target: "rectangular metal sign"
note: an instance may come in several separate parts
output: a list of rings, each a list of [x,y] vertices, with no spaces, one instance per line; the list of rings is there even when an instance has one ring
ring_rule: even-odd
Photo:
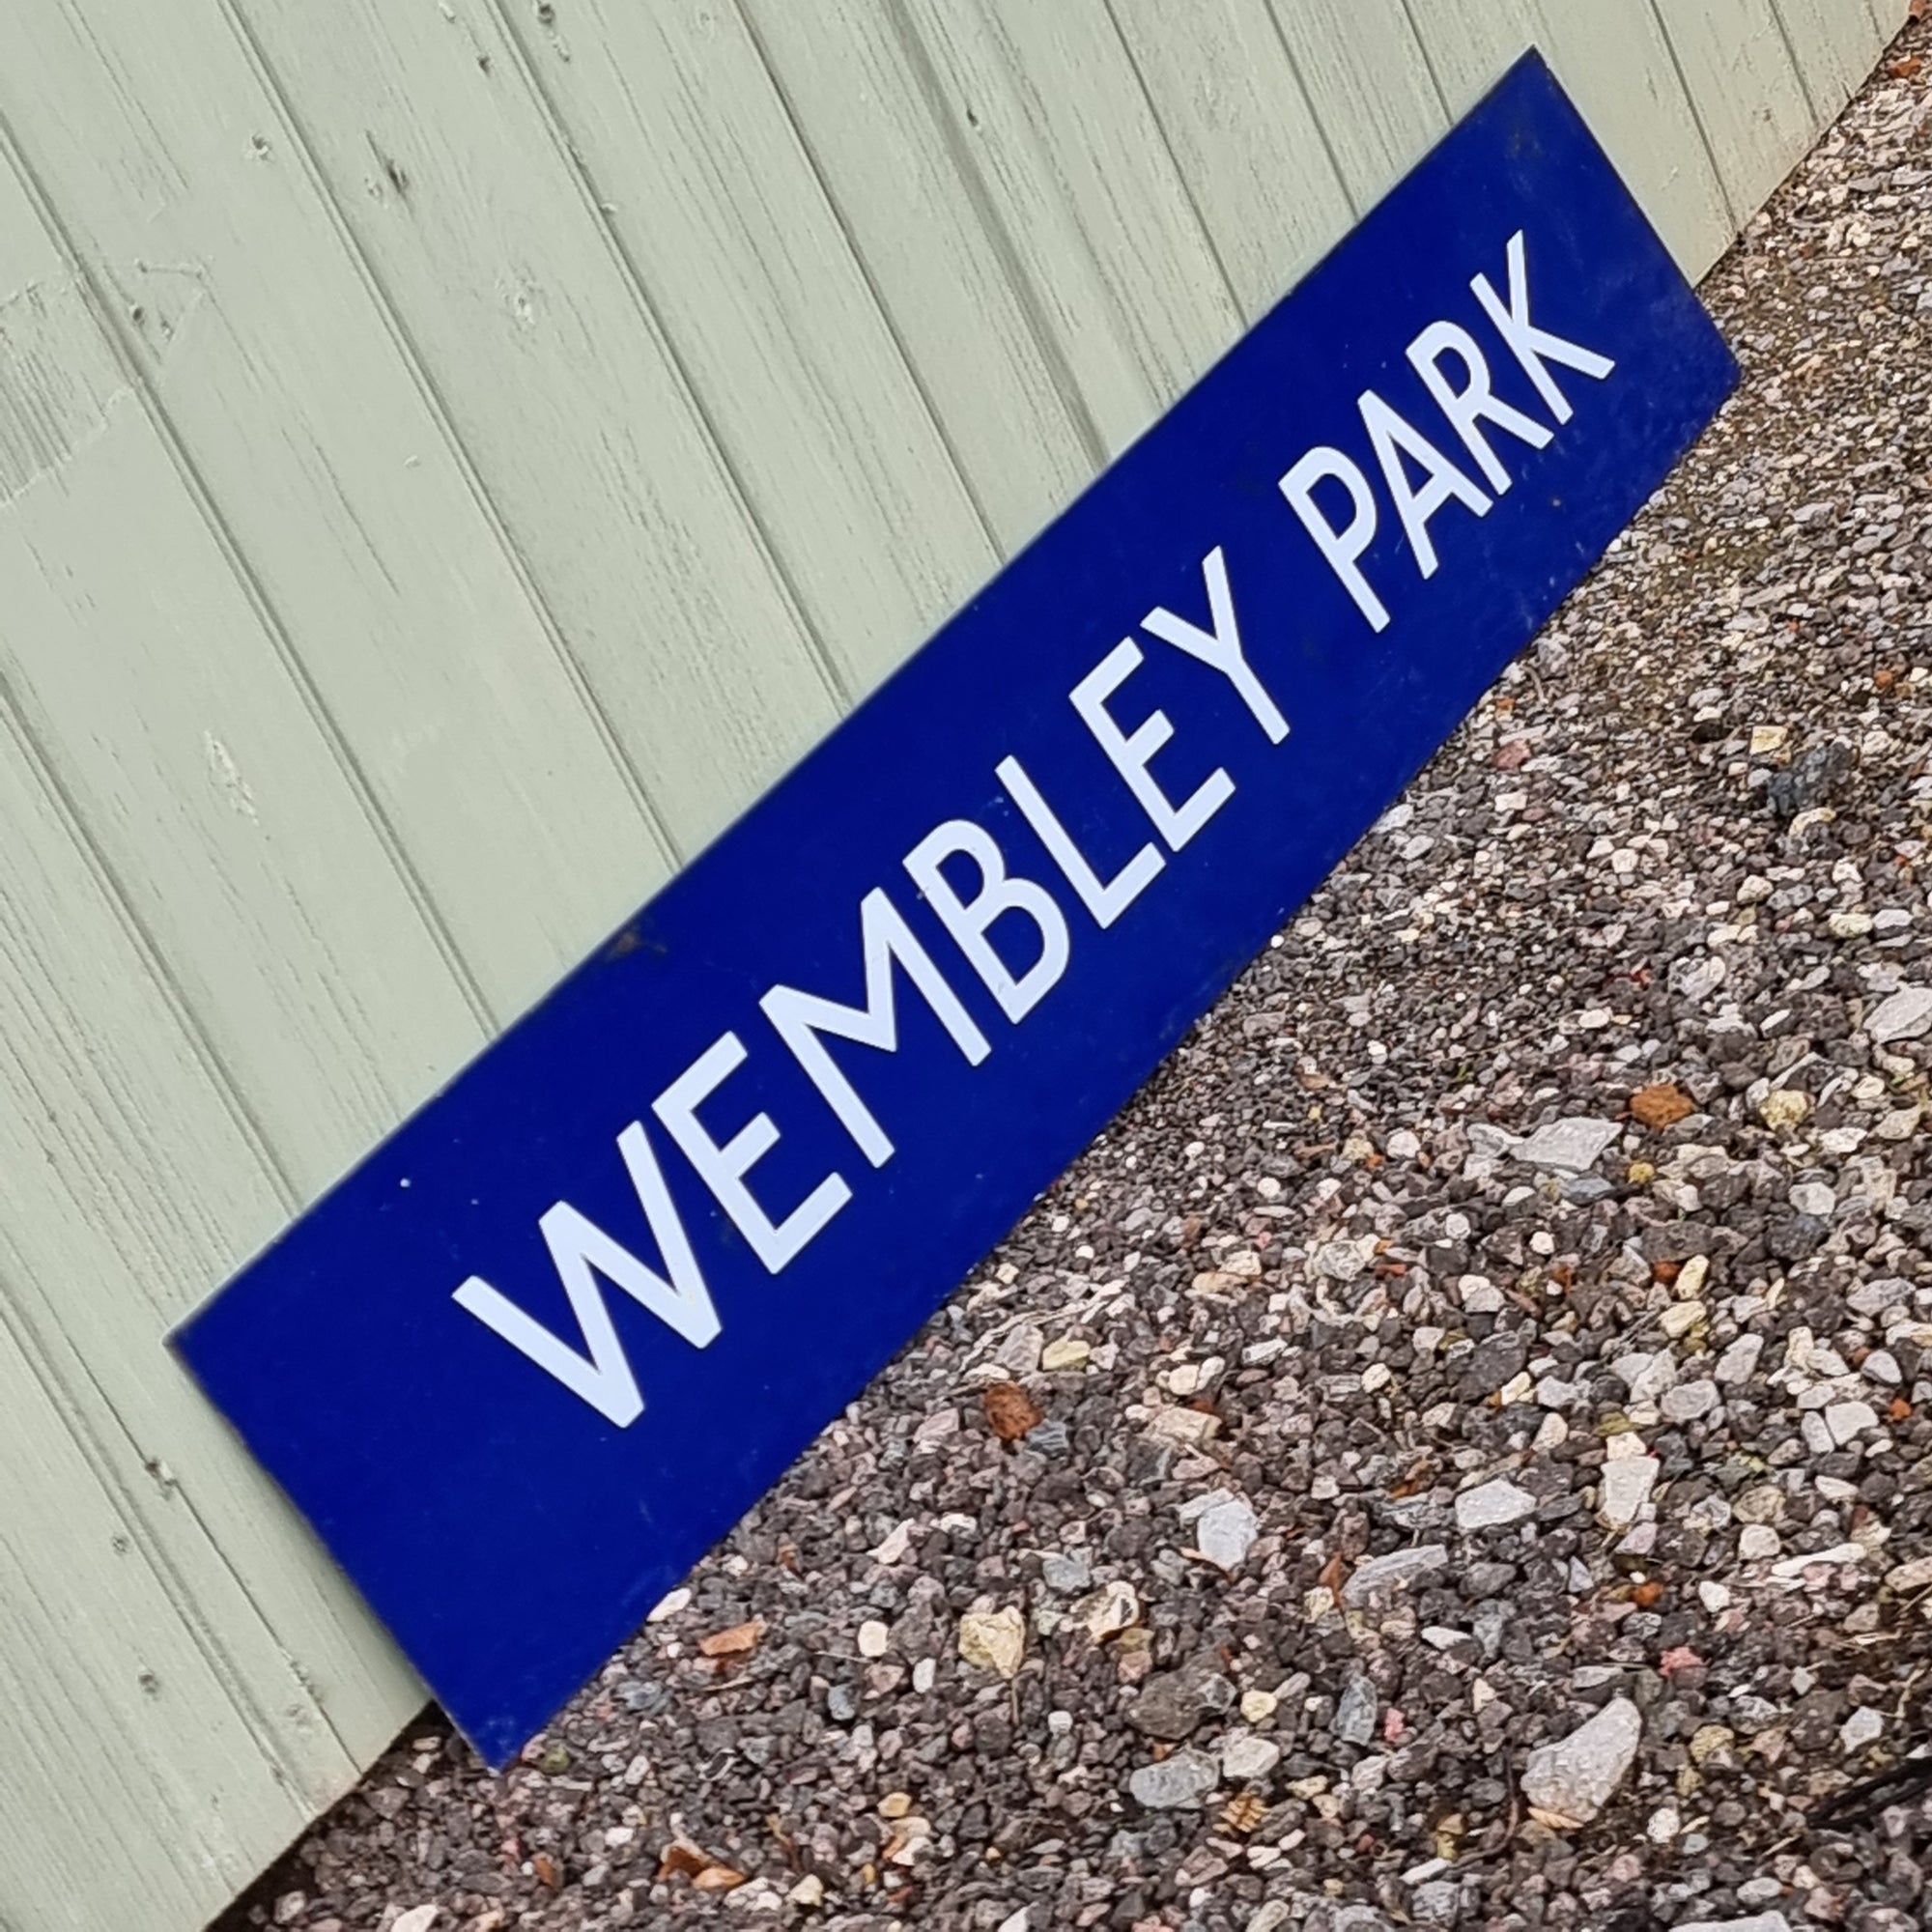
[[[639,915],[187,1322],[175,1341],[195,1375],[308,1518],[484,1757],[501,1765],[925,1321],[1370,825],[1647,497],[1729,392],[1736,367],[1704,311],[1540,59],[1530,55],[1334,252],[921,652]]]

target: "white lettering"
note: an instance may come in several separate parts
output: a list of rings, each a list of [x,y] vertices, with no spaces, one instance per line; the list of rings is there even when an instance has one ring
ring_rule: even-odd
[[[1009,755],[995,770],[1000,780],[1096,923],[1103,929],[1111,926],[1163,868],[1166,861],[1152,843],[1145,844],[1110,881],[1101,881],[1018,760]]]
[[[1553,438],[1547,427],[1494,396],[1489,365],[1474,338],[1465,329],[1448,322],[1435,322],[1408,346],[1407,358],[1498,496],[1512,488],[1513,478],[1489,442],[1481,424],[1486,420],[1538,450],[1548,445]],[[1456,390],[1440,366],[1443,355],[1459,357],[1463,369],[1463,388]]]
[[[895,959],[935,1012],[970,1065],[979,1065],[990,1052],[989,1042],[884,891],[873,889],[862,901],[860,912],[866,1004],[863,1008],[848,1007],[783,985],[773,986],[759,1003],[764,1013],[872,1165],[881,1166],[892,1156],[895,1147],[818,1037],[825,1033],[889,1053],[897,1051],[897,1031],[893,971]]]
[[[1423,579],[1434,576],[1439,563],[1428,527],[1430,519],[1452,499],[1461,501],[1478,516],[1487,515],[1492,499],[1374,390],[1365,390],[1357,401],[1360,412]],[[1405,455],[1421,467],[1427,478],[1419,491],[1411,490],[1403,460]]]
[[[927,835],[904,860],[905,867],[1010,1021],[1019,1022],[1063,976],[1071,953],[1067,921],[1050,895],[1034,881],[1009,876],[1000,847],[982,828],[967,820],[951,820]],[[990,928],[1008,912],[1030,919],[1040,938],[1040,955],[1015,980],[987,936]],[[970,859],[980,873],[980,889],[970,901],[962,900],[941,870],[945,860],[957,855]]]
[[[1170,847],[1178,852],[1193,838],[1233,794],[1236,786],[1224,769],[1216,769],[1186,801],[1177,808],[1163,792],[1149,768],[1151,759],[1173,737],[1173,726],[1163,711],[1155,710],[1130,733],[1125,733],[1106,708],[1106,701],[1145,661],[1140,647],[1129,639],[1119,644],[1070,693],[1073,706]]]
[[[1545,364],[1551,362],[1570,367],[1601,382],[1616,368],[1613,359],[1535,327],[1530,320],[1523,231],[1519,230],[1507,243],[1509,298],[1506,307],[1486,275],[1478,274],[1470,286],[1492,322],[1537,388],[1558,424],[1568,423],[1575,411]]]
[[[1375,631],[1386,629],[1390,614],[1362,573],[1359,563],[1376,535],[1379,514],[1368,477],[1354,461],[1331,446],[1319,446],[1302,457],[1279,481],[1279,487],[1321,554]],[[1331,526],[1315,501],[1316,486],[1329,478],[1343,482],[1352,501],[1352,516],[1345,529]]]
[[[1160,607],[1150,612],[1143,621],[1144,630],[1223,674],[1232,684],[1271,743],[1280,745],[1290,733],[1287,721],[1245,659],[1230,587],[1224,553],[1218,546],[1204,559],[1203,574],[1208,588],[1212,631],[1207,631]]]
[[[596,1278],[600,1273],[696,1348],[707,1348],[722,1328],[687,1236],[640,1123],[635,1122],[620,1133],[617,1144],[669,1278],[659,1274],[568,1203],[557,1202],[539,1220],[540,1231],[590,1352],[586,1360],[478,1275],[469,1277],[453,1293],[457,1303],[617,1427],[626,1428],[642,1413],[644,1404]]]
[[[728,1142],[718,1146],[696,1119],[696,1110],[747,1058],[747,1051],[736,1033],[725,1033],[655,1099],[653,1111],[770,1273],[776,1274],[788,1264],[851,1198],[850,1188],[838,1174],[830,1174],[783,1222],[774,1224],[751,1193],[744,1178],[781,1138],[767,1114],[759,1113]]]

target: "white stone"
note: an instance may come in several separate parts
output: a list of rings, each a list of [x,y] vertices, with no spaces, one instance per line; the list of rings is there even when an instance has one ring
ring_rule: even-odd
[[[1421,1153],[1421,1143],[1417,1135],[1407,1129],[1399,1129],[1389,1135],[1385,1148],[1386,1154],[1390,1159],[1412,1160]]]
[[[1608,1148],[1618,1140],[1622,1130],[1616,1123],[1585,1117],[1571,1117],[1544,1124],[1514,1149],[1515,1158],[1525,1164],[1560,1172],[1580,1173],[1588,1171]]]
[[[1533,1516],[1539,1504],[1533,1494],[1505,1479],[1500,1478],[1458,1494],[1455,1504],[1457,1526],[1464,1534],[1518,1523]]]
[[[959,1657],[970,1665],[990,1670],[1008,1681],[1016,1675],[1024,1654],[1025,1621],[1018,1607],[1009,1605],[993,1612],[969,1612],[961,1617],[956,1637]]]
[[[1902,1371],[1896,1359],[1889,1350],[1879,1350],[1871,1352],[1860,1367],[1866,1378],[1887,1386],[1899,1386],[1902,1381]]]
[[[434,1902],[412,1908],[399,1916],[389,1928],[389,1932],[430,1932],[440,1915],[440,1908]]]
[[[862,1657],[874,1660],[885,1657],[890,1647],[890,1630],[886,1624],[877,1620],[867,1620],[860,1625],[857,1635],[858,1648]]]
[[[1449,1553],[1445,1545],[1432,1544],[1398,1550],[1367,1560],[1358,1566],[1346,1580],[1341,1591],[1343,1604],[1351,1608],[1363,1608],[1377,1602],[1390,1600],[1403,1590],[1448,1566]]]
[[[1267,1777],[1278,1765],[1283,1754],[1282,1747],[1271,1740],[1248,1734],[1238,1734],[1228,1739],[1221,1747],[1221,1764],[1224,1776],[1231,1782],[1252,1782]]]
[[[1675,1932],[1793,1932],[1790,1923],[1783,1912],[1773,1910],[1749,1917],[1719,1921],[1712,1920],[1683,1921],[1677,1927]]]
[[[1821,1218],[1830,1218],[1837,1206],[1835,1192],[1830,1185],[1821,1181],[1806,1181],[1793,1186],[1789,1192],[1790,1205],[1799,1212]]]
[[[1634,1522],[1649,1498],[1658,1477],[1661,1464],[1656,1458],[1641,1456],[1606,1461],[1602,1473],[1600,1513],[1606,1526],[1625,1529]]]
[[[646,1624],[656,1624],[667,1621],[680,1612],[691,1604],[693,1593],[690,1588],[682,1587],[668,1593],[647,1613]]]
[[[1719,1391],[1713,1380],[1703,1379],[1676,1386],[1664,1393],[1660,1402],[1661,1412],[1669,1420],[1679,1424],[1700,1419],[1711,1413],[1720,1403]]]
[[[1247,1501],[1238,1498],[1215,1505],[1203,1514],[1196,1528],[1196,1547],[1201,1555],[1226,1574],[1237,1570],[1260,1534],[1260,1522]]]
[[[921,1658],[915,1664],[912,1673],[912,1686],[917,1694],[926,1694],[933,1689],[937,1674],[937,1662],[932,1657]]]
[[[1864,1031],[1875,1043],[1884,1044],[1902,1039],[1917,1039],[1932,1030],[1932,989],[1907,985],[1901,988],[1881,1003],[1865,1019]]]
[[[1850,1713],[1839,1728],[1840,1743],[1847,1752],[1859,1750],[1876,1741],[1885,1731],[1885,1719],[1881,1713],[1868,1707],[1859,1707]]]
[[[1539,1454],[1548,1454],[1568,1440],[1570,1432],[1568,1424],[1560,1414],[1551,1412],[1545,1415],[1532,1442],[1532,1450]]]
[[[1713,1371],[1715,1380],[1730,1386],[1742,1385],[1749,1379],[1763,1351],[1765,1342],[1761,1334],[1747,1333],[1740,1336],[1727,1347]]]
[[[1878,1122],[1875,1131],[1880,1139],[1889,1142],[1901,1142],[1911,1139],[1918,1130],[1921,1117],[1920,1110],[1917,1105],[1887,1112]]]
[[[1824,1410],[1825,1420],[1833,1440],[1837,1446],[1842,1447],[1854,1440],[1861,1434],[1879,1428],[1879,1418],[1875,1409],[1861,1399],[1832,1405]]]
[[[1610,1799],[1634,1766],[1642,1735],[1642,1719],[1634,1703],[1619,1695],[1570,1736],[1530,1752],[1522,1776],[1523,1795],[1537,1810],[1578,1825],[1588,1824]]]
[[[1740,1556],[1746,1561],[1760,1560],[1776,1557],[1782,1546],[1777,1533],[1768,1525],[1755,1523],[1745,1524],[1740,1532],[1739,1543]]]
[[[1499,1314],[1504,1306],[1503,1294],[1489,1278],[1474,1274],[1466,1274],[1460,1278],[1458,1290],[1461,1305],[1466,1314]]]
[[[1732,1600],[1732,1593],[1724,1584],[1704,1579],[1697,1584],[1697,1593],[1700,1601],[1708,1612],[1715,1615],[1728,1607]]]
[[[1220,1783],[1220,1769],[1201,1751],[1190,1748],[1178,1751],[1160,1762],[1138,1767],[1129,1777],[1129,1790],[1134,1799],[1147,1809],[1178,1809],[1197,1807]]]

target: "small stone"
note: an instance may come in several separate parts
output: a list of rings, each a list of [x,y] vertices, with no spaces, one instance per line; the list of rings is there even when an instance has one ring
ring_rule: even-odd
[[[1196,1527],[1196,1547],[1201,1556],[1228,1575],[1238,1569],[1260,1534],[1260,1522],[1247,1501],[1237,1499],[1216,1505],[1203,1514]]]
[[[805,1910],[815,1910],[824,1903],[825,1888],[822,1881],[814,1874],[808,1873],[794,1886],[786,1895],[788,1902]]]
[[[1129,1793],[1145,1808],[1155,1810],[1197,1808],[1218,1786],[1221,1775],[1215,1763],[1202,1752],[1190,1748],[1176,1752],[1161,1762],[1138,1767],[1129,1777]]]
[[[1762,1560],[1777,1556],[1782,1547],[1777,1532],[1765,1524],[1747,1524],[1740,1531],[1739,1551],[1741,1558],[1747,1561]]]
[[[645,1622],[653,1625],[667,1621],[680,1613],[692,1602],[693,1592],[687,1586],[669,1592],[647,1614]]]
[[[1086,1630],[1091,1640],[1096,1644],[1132,1628],[1140,1618],[1140,1603],[1134,1586],[1123,1579],[1116,1579],[1107,1583],[1073,1606],[1072,1615]]]
[[[1678,1300],[1662,1311],[1659,1318],[1659,1324],[1665,1336],[1672,1340],[1679,1340],[1707,1319],[1707,1310],[1699,1300]]]
[[[890,1647],[891,1635],[889,1627],[880,1620],[867,1620],[860,1625],[857,1636],[858,1649],[862,1657],[874,1660],[884,1657]]]
[[[1273,1717],[1278,1707],[1278,1699],[1272,1692],[1255,1689],[1242,1693],[1239,1703],[1239,1714],[1244,1721],[1252,1725],[1265,1722]]]
[[[1918,1132],[1922,1112],[1917,1105],[1887,1112],[1879,1121],[1875,1129],[1878,1138],[1889,1142],[1902,1142],[1910,1139]]]
[[[1385,1147],[1386,1157],[1395,1160],[1413,1160],[1421,1153],[1421,1143],[1417,1135],[1407,1129],[1399,1129],[1389,1135]]]
[[[440,1916],[440,1908],[434,1902],[412,1908],[399,1915],[389,1927],[389,1932],[430,1932]]]
[[[1366,1747],[1373,1741],[1379,1713],[1379,1699],[1375,1685],[1366,1677],[1358,1674],[1350,1678],[1346,1684],[1330,1727],[1333,1734],[1344,1743]]]
[[[1870,1707],[1854,1708],[1838,1728],[1842,1748],[1848,1752],[1859,1750],[1873,1743],[1884,1734],[1885,1719],[1882,1714]]]
[[[1041,1353],[1039,1365],[1042,1371],[1054,1373],[1081,1368],[1087,1364],[1093,1352],[1092,1345],[1084,1339],[1068,1336],[1059,1338],[1046,1345]]]
[[[915,1692],[922,1695],[929,1693],[935,1686],[937,1674],[937,1661],[930,1656],[919,1660],[914,1666],[912,1676],[912,1686]]]
[[[1715,1615],[1728,1607],[1732,1600],[1732,1593],[1728,1587],[1716,1581],[1702,1580],[1697,1584],[1697,1594],[1706,1610]]]
[[[1715,1380],[1699,1380],[1681,1384],[1665,1392],[1661,1400],[1660,1408],[1665,1418],[1675,1423],[1682,1424],[1700,1419],[1718,1407],[1721,1398]]]
[[[1836,1204],[1835,1191],[1829,1185],[1818,1180],[1798,1183],[1789,1190],[1790,1205],[1800,1213],[1828,1218],[1833,1213]]]
[[[1009,1681],[1016,1675],[1024,1654],[1025,1621],[1019,1607],[1009,1605],[994,1612],[968,1612],[960,1618],[957,1641],[958,1655],[967,1664],[990,1670]]]
[[[1905,1594],[1916,1592],[1932,1584],[1932,1554],[1897,1565],[1887,1574],[1886,1580],[1888,1586],[1895,1592]]]
[[[1751,755],[1760,756],[1772,754],[1782,749],[1788,740],[1789,727],[1781,724],[1761,724],[1752,727],[1748,747]]]
[[[1535,1514],[1539,1502],[1533,1494],[1505,1479],[1497,1479],[1457,1495],[1455,1507],[1458,1530],[1465,1534],[1511,1525],[1524,1520]]]
[[[1383,1603],[1449,1565],[1449,1552],[1445,1545],[1432,1544],[1395,1551],[1362,1562],[1346,1580],[1341,1591],[1343,1604],[1350,1608],[1363,1608],[1378,1603]]]
[[[1841,1448],[1854,1440],[1861,1434],[1879,1428],[1879,1418],[1875,1409],[1863,1401],[1854,1400],[1828,1406],[1824,1412],[1825,1422],[1833,1443]]]
[[[1900,1276],[1875,1278],[1861,1284],[1848,1294],[1847,1301],[1853,1311],[1868,1319],[1876,1319],[1902,1303],[1911,1293],[1911,1284]]]
[[[1254,1782],[1265,1778],[1276,1769],[1283,1755],[1281,1746],[1268,1739],[1244,1734],[1231,1737],[1221,1747],[1221,1766],[1223,1775],[1230,1782]]]
[[[1888,1350],[1875,1350],[1867,1356],[1861,1366],[1861,1371],[1866,1378],[1887,1386],[1898,1387],[1903,1381],[1902,1371],[1896,1357]]]
[[[1145,1735],[1177,1744],[1189,1736],[1211,1708],[1224,1710],[1233,1700],[1233,1689],[1226,1679],[1198,1663],[1150,1677],[1125,1714],[1127,1722]]]
[[[1621,1130],[1616,1123],[1584,1117],[1570,1117],[1541,1126],[1514,1149],[1514,1158],[1524,1164],[1560,1172],[1580,1173],[1588,1170],[1620,1136]]]
[[[1612,1528],[1627,1528],[1634,1522],[1649,1498],[1662,1466],[1655,1457],[1635,1456],[1606,1462],[1603,1468],[1599,1509],[1605,1525]]]
[[[1041,1559],[1041,1577],[1045,1586],[1059,1594],[1069,1595],[1088,1589],[1092,1582],[1091,1567],[1085,1556],[1078,1553],[1050,1552]]]
[[[1932,1030],[1932,989],[1905,985],[1887,998],[1866,1017],[1863,1030],[1876,1045],[1918,1038]]]
[[[1782,1912],[1769,1911],[1748,1918],[1716,1920],[1680,1921],[1674,1932],[1792,1932],[1790,1922]],[[1740,1886],[1739,1890],[1740,1902],[1750,1902],[1744,1898],[1745,1886]],[[1778,1881],[1767,1880],[1770,1885],[1776,1886]],[[1758,1881],[1747,1881],[1747,1886]]]
[[[1570,1736],[1530,1752],[1522,1776],[1523,1795],[1536,1810],[1577,1825],[1588,1824],[1610,1799],[1634,1766],[1642,1735],[1642,1719],[1634,1703],[1619,1695]]]
[[[1768,1093],[1758,1107],[1759,1118],[1765,1125],[1775,1131],[1791,1131],[1803,1122],[1809,1113],[1811,1103],[1808,1095],[1800,1090],[1777,1089]]]
[[[1748,1381],[1757,1365],[1765,1345],[1763,1336],[1746,1332],[1727,1347],[1713,1370],[1715,1380],[1728,1386],[1739,1386]]]

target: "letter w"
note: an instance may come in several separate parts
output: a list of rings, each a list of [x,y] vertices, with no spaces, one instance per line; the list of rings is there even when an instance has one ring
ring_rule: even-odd
[[[669,1275],[665,1279],[567,1202],[558,1202],[540,1217],[539,1228],[589,1350],[587,1360],[479,1276],[471,1276],[454,1291],[453,1300],[617,1427],[626,1428],[642,1413],[644,1404],[596,1278],[599,1272],[697,1349],[705,1348],[721,1333],[721,1324],[687,1236],[640,1123],[633,1122],[618,1137],[618,1148]]]
[[[897,1033],[893,976],[895,958],[926,1000],[970,1065],[978,1065],[990,1054],[989,1042],[885,892],[874,888],[860,906],[866,1001],[864,1009],[846,1007],[785,985],[773,986],[761,1000],[762,1011],[874,1168],[883,1165],[894,1153],[894,1145],[817,1037],[825,1033],[887,1052],[896,1051]]]

